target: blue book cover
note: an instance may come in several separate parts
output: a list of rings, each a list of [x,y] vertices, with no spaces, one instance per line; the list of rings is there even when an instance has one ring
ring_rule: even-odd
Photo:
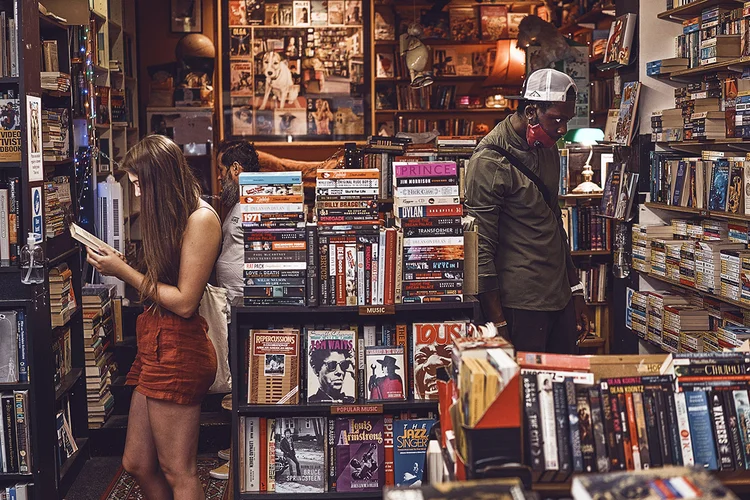
[[[729,183],[729,165],[727,160],[718,160],[714,162],[712,176],[708,210],[724,211],[726,207],[728,183]]]
[[[672,205],[676,206],[680,206],[681,203],[682,191],[684,187],[686,170],[686,162],[682,161],[679,161],[678,164],[677,174],[675,184],[673,187]]]
[[[718,460],[716,448],[714,443],[713,428],[711,421],[711,415],[709,410],[707,393],[701,391],[689,391],[685,393],[686,399],[690,432],[692,440],[695,462],[696,466],[705,468],[711,470],[718,470]]]
[[[302,172],[298,171],[287,171],[285,172],[244,172],[239,174],[239,185],[257,185],[280,184],[302,184]]]
[[[415,420],[396,420],[393,425],[394,433],[394,475],[396,486],[421,486],[430,429],[435,424],[435,419],[417,419]]]

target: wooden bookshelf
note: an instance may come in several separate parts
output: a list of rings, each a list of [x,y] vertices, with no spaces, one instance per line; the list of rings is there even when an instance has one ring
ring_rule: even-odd
[[[719,6],[724,6],[730,8],[734,8],[741,7],[744,3],[740,0],[698,0],[685,5],[662,12],[656,16],[660,19],[682,24],[684,20],[699,16],[704,9]]]
[[[608,7],[597,7],[579,17],[573,22],[560,27],[558,31],[564,35],[571,36],[578,32],[585,30],[589,30],[593,29],[585,25],[592,24],[595,26],[600,22],[604,20],[611,21],[614,17],[614,6]]]
[[[686,207],[663,204],[664,203],[646,202],[645,207],[653,209],[667,211],[705,218],[714,218],[745,222],[750,222],[750,215],[728,213],[724,211],[712,211],[690,207]]]

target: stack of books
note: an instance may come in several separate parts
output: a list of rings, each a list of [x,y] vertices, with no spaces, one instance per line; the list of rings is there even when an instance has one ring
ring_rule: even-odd
[[[719,348],[723,350],[734,350],[740,347],[745,341],[750,340],[750,331],[747,327],[729,324],[719,328],[716,333]]]
[[[368,145],[364,148],[362,167],[365,169],[377,168],[380,172],[379,185],[379,199],[385,199],[392,198],[393,194],[392,189],[392,166],[394,158],[405,153],[407,146],[411,143],[411,139],[394,137],[369,136]]]
[[[51,108],[42,110],[43,153],[43,157],[45,161],[59,161],[68,159],[70,155],[69,130],[69,110],[66,108]]]
[[[659,238],[672,238],[672,227],[667,225],[657,226],[649,226],[634,224],[632,230],[632,265],[634,269],[644,272],[651,272],[651,240]]]
[[[66,226],[65,217],[67,212],[69,214],[72,201],[69,176],[59,176],[52,179],[44,184],[45,194],[44,200],[45,208],[45,232],[47,238],[52,238],[66,232]]]
[[[68,92],[71,87],[71,77],[69,74],[57,71],[41,71],[41,85],[42,89],[63,92]]]
[[[82,289],[83,298],[85,367],[88,410],[88,427],[96,429],[103,426],[114,407],[114,398],[110,390],[113,374],[117,371],[113,353],[108,347],[112,345],[114,330],[112,300],[116,292],[116,285],[102,285],[85,285]]]
[[[463,301],[463,278],[464,246],[463,229],[461,221],[462,207],[459,192],[456,162],[394,162],[394,213],[397,225],[403,230],[402,303]]]
[[[66,263],[62,263],[49,269],[49,274],[50,308],[52,328],[66,325],[72,314],[77,310],[77,305],[72,284],[72,272]]]
[[[301,172],[261,172],[255,173],[240,173],[241,214],[245,241],[244,288],[244,305],[304,305],[307,262],[304,197]]]
[[[647,76],[655,76],[665,74],[667,74],[678,71],[688,69],[689,62],[687,58],[681,57],[673,57],[654,61],[647,62]]]
[[[683,34],[676,37],[676,58],[686,58],[690,68],[728,61],[748,54],[744,51],[741,42],[741,35],[745,33],[748,14],[741,6],[735,9],[731,9],[722,6],[703,9],[700,16],[683,20]]]
[[[677,353],[679,349],[680,338],[689,332],[700,332],[708,330],[709,326],[709,319],[708,312],[696,306],[691,305],[687,306],[677,305],[665,305],[663,311],[662,334],[662,347],[668,352]]]
[[[382,227],[379,214],[379,198],[381,172],[374,168],[369,169],[317,170],[315,210],[318,238],[320,277],[320,304],[325,305],[374,305],[395,303],[395,267],[397,246],[395,229]]]
[[[700,290],[710,293],[720,294],[722,286],[721,281],[721,254],[722,250],[740,250],[744,249],[744,245],[730,242],[726,241],[704,241],[696,242],[695,251],[695,287]]]

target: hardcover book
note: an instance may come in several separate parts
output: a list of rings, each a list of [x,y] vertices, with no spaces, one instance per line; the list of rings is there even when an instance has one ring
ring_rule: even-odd
[[[367,385],[366,392],[368,401],[406,400],[404,380],[406,380],[407,368],[403,346],[389,347],[366,346],[365,351],[365,365],[367,372]]]
[[[15,311],[2,311],[0,314],[0,383],[14,383],[19,381],[18,376],[18,313]]]
[[[637,110],[641,84],[638,82],[629,82],[624,84],[623,91],[615,133],[615,142],[624,145],[629,145],[632,139]]]
[[[250,362],[248,373],[248,404],[290,404],[295,405],[299,403],[299,337],[299,330],[250,330],[248,355]]]
[[[385,484],[384,449],[384,425],[382,417],[353,417],[351,418],[340,418],[335,420],[336,491],[379,491]]]
[[[623,65],[629,65],[636,20],[636,14],[631,13],[618,17],[611,25],[610,32],[604,56],[603,63],[617,63]]]
[[[414,399],[437,399],[437,372],[439,368],[449,366],[451,362],[452,344],[454,338],[465,337],[467,329],[466,322],[462,321],[449,321],[441,323],[413,323],[412,331],[414,374]]]
[[[601,204],[601,211],[603,215],[610,217],[614,217],[617,204],[621,181],[623,165],[621,164],[612,164],[609,170],[609,174],[603,192]]]
[[[728,161],[724,160],[718,160],[714,162],[709,195],[709,210],[725,211],[727,201],[727,194],[729,182],[729,176],[730,170]]]
[[[474,42],[479,40],[479,32],[476,11],[474,7],[462,7],[458,8],[451,8],[449,12],[450,16],[450,23],[452,39],[458,42]]]
[[[394,420],[394,467],[395,485],[400,486],[410,486],[415,487],[421,485],[430,430],[435,422],[433,419],[418,419],[414,420]]]
[[[269,463],[274,463],[275,492],[280,493],[321,493],[327,490],[326,461],[326,417],[295,417],[293,418],[277,418],[274,422],[274,446],[269,446],[269,454],[273,449],[273,458],[269,457]]]
[[[356,355],[356,349],[357,333],[352,330],[311,330],[306,333],[307,351],[307,403],[354,403],[356,399],[357,376]]]
[[[485,5],[481,5],[480,9],[481,41],[493,41],[508,38],[507,6]]]

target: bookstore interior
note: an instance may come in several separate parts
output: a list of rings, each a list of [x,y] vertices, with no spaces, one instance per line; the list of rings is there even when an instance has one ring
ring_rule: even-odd
[[[749,499],[750,487],[750,2],[738,0],[0,0],[0,500],[521,499]]]

